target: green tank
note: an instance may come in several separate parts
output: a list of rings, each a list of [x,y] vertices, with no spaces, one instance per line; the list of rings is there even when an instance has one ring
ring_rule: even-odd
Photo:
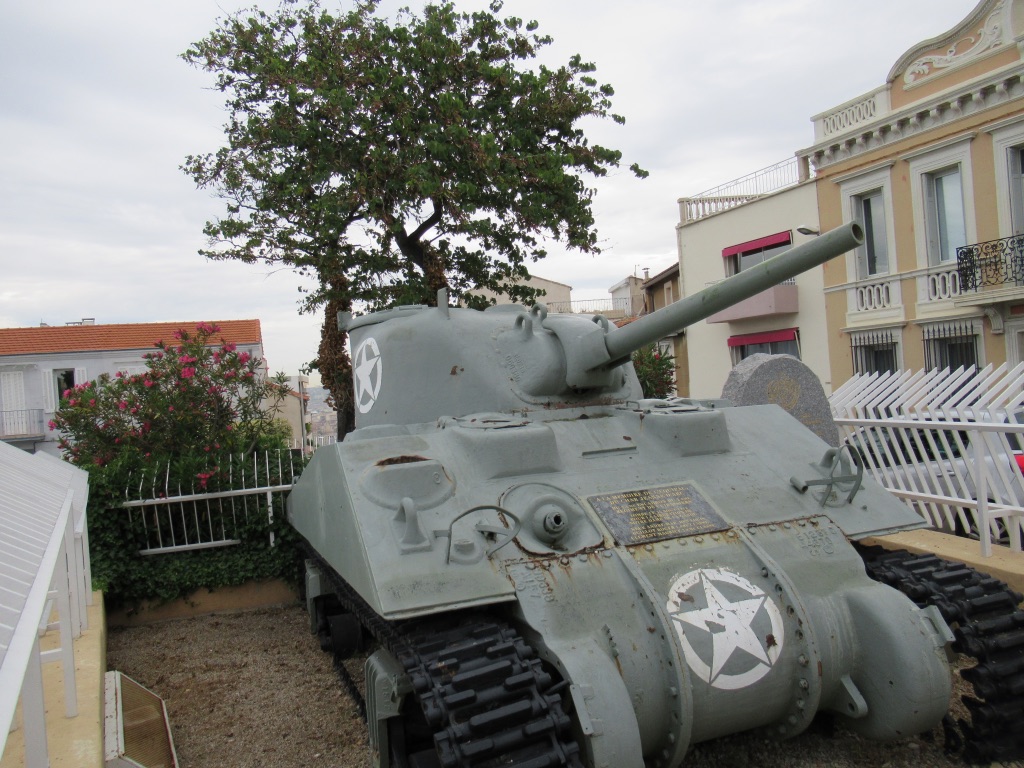
[[[288,499],[289,520],[309,545],[305,589],[313,630],[341,657],[367,649],[365,703],[373,759],[378,766],[586,766],[596,768],[666,768],[682,765],[688,749],[698,742],[756,728],[781,738],[800,734],[818,713],[830,712],[870,739],[888,740],[933,728],[946,714],[952,689],[946,649],[953,637],[939,609],[919,606],[895,589],[868,577],[856,539],[924,526],[920,517],[865,476],[852,450],[830,447],[777,405],[730,407],[722,401],[644,399],[630,361],[631,352],[859,245],[863,235],[853,223],[811,241],[617,330],[606,318],[548,313],[543,305],[475,310],[448,307],[443,293],[437,307],[410,306],[338,320],[351,337],[357,428],[341,443],[318,450]]]

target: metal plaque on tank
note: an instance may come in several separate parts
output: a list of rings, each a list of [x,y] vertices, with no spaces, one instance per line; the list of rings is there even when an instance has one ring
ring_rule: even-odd
[[[731,527],[715,511],[692,483],[604,494],[588,497],[587,501],[602,518],[620,544],[640,544],[725,530]]]

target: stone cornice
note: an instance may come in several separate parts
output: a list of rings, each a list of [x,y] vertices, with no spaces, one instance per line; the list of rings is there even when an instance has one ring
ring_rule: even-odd
[[[904,109],[858,125],[851,130],[828,137],[809,148],[798,151],[798,156],[807,158],[817,171],[926,131],[946,125],[978,112],[1024,97],[1024,64],[1016,63],[1011,66],[964,84],[959,88],[917,103]]]

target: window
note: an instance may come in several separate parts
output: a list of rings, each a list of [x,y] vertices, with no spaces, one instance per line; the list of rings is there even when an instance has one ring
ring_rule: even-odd
[[[889,272],[886,218],[883,193],[881,189],[876,189],[867,193],[853,197],[855,209],[854,218],[864,229],[864,245],[857,250],[857,278],[862,279]]]
[[[754,354],[787,354],[800,359],[799,338],[798,328],[733,336],[728,339],[733,365]]]
[[[945,369],[955,370],[961,367],[969,367],[980,368],[979,348],[977,330],[974,320],[967,320],[927,324],[922,329],[926,370]]]
[[[786,231],[731,246],[723,249],[726,276],[731,276],[748,269],[791,248],[792,238],[790,231]]]
[[[674,302],[673,293],[673,289],[672,282],[670,281],[664,284],[664,301],[666,306]]]
[[[853,362],[853,370],[855,374],[865,374],[895,372],[899,367],[899,357],[898,352],[899,332],[892,329],[880,329],[882,330],[856,332],[851,334],[851,354]]]
[[[924,175],[926,209],[925,214],[928,241],[927,250],[930,265],[956,261],[956,248],[967,245],[962,177],[959,163],[957,165]]]
[[[72,368],[68,369],[52,369],[44,370],[42,379],[43,385],[44,406],[46,411],[52,413],[56,411],[64,392],[74,387],[88,382],[87,370],[83,368]]]
[[[1007,154],[1007,164],[1012,235],[1019,235],[1024,234],[1024,147],[1016,146],[1008,149]]]
[[[977,242],[971,154],[973,133],[900,156],[909,163],[914,221],[917,268],[942,267],[932,272],[948,274],[956,265],[956,248]]]
[[[1024,120],[1018,115],[1008,121],[990,127],[993,143],[995,180],[996,184],[996,206],[998,217],[1000,238],[1024,234],[1024,171]]]
[[[873,170],[861,171],[839,180],[845,222],[857,221],[865,231],[865,244],[847,256],[847,279],[852,282],[890,273],[890,254],[895,254],[895,246],[892,239],[893,225],[891,206],[892,199],[890,178],[893,162],[887,162],[882,167],[875,166]]]

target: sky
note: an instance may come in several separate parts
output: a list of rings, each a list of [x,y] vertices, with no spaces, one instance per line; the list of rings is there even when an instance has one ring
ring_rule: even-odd
[[[323,315],[299,313],[301,279],[288,269],[209,261],[200,256],[205,222],[224,214],[223,204],[207,190],[199,190],[179,168],[187,155],[215,151],[223,143],[224,97],[213,89],[214,76],[188,66],[178,55],[215,28],[218,19],[254,4],[235,0],[42,0],[4,3],[0,11],[0,328],[57,325],[93,317],[97,323],[180,322],[259,318],[269,369],[294,375],[316,355]],[[677,260],[675,233],[679,197],[690,196],[781,161],[814,143],[811,117],[881,86],[894,62],[909,49],[954,27],[975,8],[974,0],[861,0],[855,7],[805,0],[506,0],[502,14],[535,20],[555,41],[544,52],[545,63],[558,65],[577,52],[597,65],[596,78],[614,87],[613,110],[627,118],[624,126],[601,120],[585,126],[591,140],[623,151],[623,169],[591,183],[598,190],[593,207],[603,253],[593,257],[550,248],[548,258],[530,267],[534,274],[573,286],[573,300],[607,297],[610,286],[648,267],[653,275]],[[385,0],[380,11],[392,15],[400,5],[422,8],[422,2]],[[478,10],[486,0],[453,0],[458,10]],[[635,161],[651,173],[640,181],[625,169]],[[345,0],[323,0],[327,8],[349,7]]]

